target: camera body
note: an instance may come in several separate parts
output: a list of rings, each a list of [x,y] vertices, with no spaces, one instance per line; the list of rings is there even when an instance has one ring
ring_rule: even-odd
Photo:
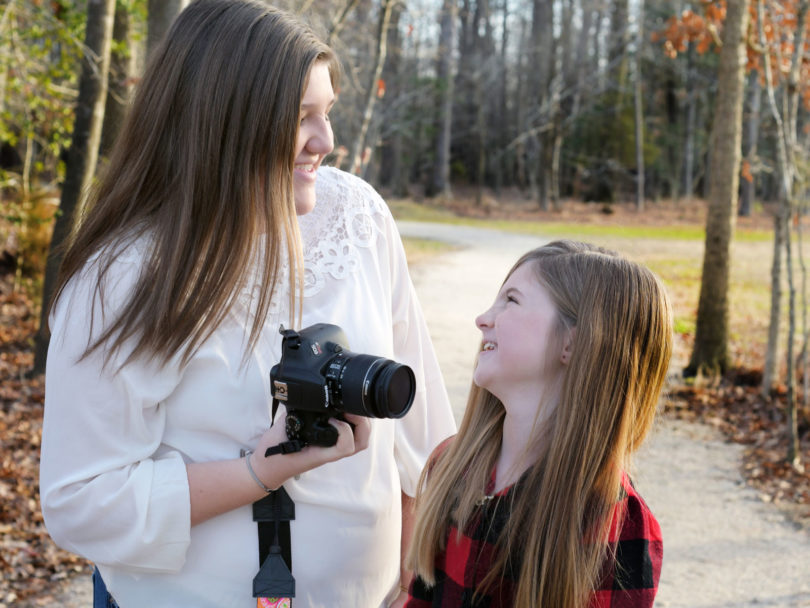
[[[348,349],[346,336],[341,328],[335,325],[322,323],[313,325],[299,331],[279,329],[283,337],[281,361],[271,369],[270,378],[273,399],[285,404],[287,410],[286,427],[288,438],[306,445],[333,446],[337,441],[337,429],[328,422],[329,417],[342,418],[345,412],[369,417],[384,418],[402,418],[411,407],[415,393],[415,377],[410,367],[379,356],[352,353]]]

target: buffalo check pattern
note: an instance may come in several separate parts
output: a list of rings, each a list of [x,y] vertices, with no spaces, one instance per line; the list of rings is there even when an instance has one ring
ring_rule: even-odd
[[[436,561],[436,585],[428,588],[418,576],[411,583],[406,608],[506,608],[513,606],[514,584],[520,567],[519,556],[511,561],[504,576],[484,594],[474,595],[477,584],[483,580],[494,557],[497,539],[508,519],[509,493],[516,489],[512,486],[484,501],[477,515],[459,539],[455,526],[450,528],[445,551],[438,555]],[[615,558],[605,559],[600,584],[591,597],[589,608],[644,608],[653,606],[661,571],[663,552],[660,526],[641,496],[636,492],[628,476],[624,473],[622,481],[622,495],[615,507],[608,540],[615,549]],[[491,492],[494,478],[486,492]]]

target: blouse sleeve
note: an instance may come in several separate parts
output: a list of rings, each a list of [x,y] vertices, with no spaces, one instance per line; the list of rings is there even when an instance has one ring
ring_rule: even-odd
[[[52,335],[48,352],[40,476],[41,505],[46,525],[56,544],[99,563],[155,572],[172,572],[181,569],[190,539],[190,503],[186,468],[180,453],[159,449],[166,419],[161,403],[179,382],[180,370],[175,361],[164,365],[138,359],[121,366],[129,351],[127,345],[105,361],[101,348],[82,358],[90,339],[99,336],[133,288],[138,275],[139,260],[117,260],[111,268],[101,294],[95,288],[96,271],[93,264],[72,279],[63,292],[51,316]]]
[[[405,254],[400,235],[389,212],[386,218],[386,236],[391,264],[392,290],[392,310],[395,359],[406,363],[412,367],[416,378],[416,395],[411,409],[405,417],[398,421],[395,444],[395,453],[403,491],[410,496],[415,496],[419,476],[433,449],[443,440],[457,431],[447,393],[425,320],[408,269]]]
[[[626,474],[622,483],[625,496],[617,505],[609,541],[616,547],[615,560],[611,559],[606,562],[600,587],[594,594],[590,608],[648,608],[653,606],[660,578],[663,556],[663,544],[660,526],[649,508],[641,497],[635,490]]]

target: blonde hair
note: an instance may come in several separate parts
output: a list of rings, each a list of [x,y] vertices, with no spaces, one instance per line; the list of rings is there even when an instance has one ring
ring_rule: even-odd
[[[290,315],[300,306],[301,264],[300,239],[295,211],[292,175],[301,101],[313,63],[326,61],[335,87],[340,69],[333,52],[302,22],[257,0],[195,0],[178,16],[162,44],[153,53],[106,171],[72,235],[61,266],[54,297],[55,302],[71,278],[97,253],[101,253],[96,290],[101,293],[105,275],[121,250],[140,236],[149,235],[153,244],[137,283],[114,322],[88,348],[85,356],[104,343],[116,351],[128,340],[135,340],[130,358],[143,354],[167,359],[179,352],[185,361],[224,320],[240,289],[248,283],[249,263],[258,259],[258,275],[263,288],[257,298],[246,353],[256,344],[286,258],[289,262]]]
[[[499,539],[492,568],[475,591],[482,593],[518,563],[514,607],[578,608],[586,606],[597,583],[603,561],[611,556],[606,536],[613,508],[620,495],[622,471],[651,428],[671,356],[672,326],[670,302],[661,283],[650,270],[600,248],[574,241],[557,241],[523,255],[508,275],[524,264],[531,264],[539,281],[548,291],[560,317],[558,331],[575,326],[569,364],[564,369],[560,399],[534,449],[542,455],[522,477],[515,492],[511,492],[511,515]],[[424,471],[417,501],[417,520],[408,561],[427,584],[435,584],[434,566],[437,553],[445,548],[447,531],[452,521],[461,532],[469,523],[499,455],[504,409],[502,403],[486,390],[473,385],[459,433],[447,449]]]

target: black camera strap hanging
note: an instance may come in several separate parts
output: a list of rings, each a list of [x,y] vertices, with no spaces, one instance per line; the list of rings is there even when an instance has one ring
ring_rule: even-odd
[[[292,558],[290,521],[295,520],[295,505],[283,486],[269,492],[266,496],[252,504],[253,520],[257,522],[259,558],[260,569],[253,580],[253,597],[257,598],[257,608],[286,608],[292,606],[292,600],[295,596],[295,580],[292,574]],[[286,454],[300,451],[304,446],[301,442],[295,440],[283,442],[264,451],[266,457],[276,454]],[[271,414],[271,426],[275,422],[279,401],[274,395]],[[280,330],[283,335],[286,331],[282,326]]]
[[[257,597],[257,608],[287,608],[292,606],[291,598],[295,597],[295,580],[291,573],[292,565],[291,538],[290,521],[295,520],[295,504],[283,487],[270,491],[265,497],[252,504],[253,520],[257,522],[258,536],[259,562],[260,568],[253,580],[253,597]],[[244,457],[249,454],[244,450],[240,450],[240,456]]]
[[[253,519],[257,522],[260,568],[253,580],[253,596],[257,598],[257,607],[265,606],[291,606],[291,598],[295,598],[295,580],[291,572],[292,563],[290,521],[295,519],[295,504],[282,486],[253,504]]]

